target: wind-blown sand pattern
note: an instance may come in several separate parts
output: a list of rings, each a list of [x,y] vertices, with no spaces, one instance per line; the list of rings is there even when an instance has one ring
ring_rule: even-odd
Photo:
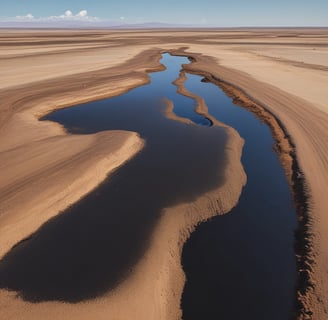
[[[298,175],[304,174],[305,181],[290,178],[291,183],[298,182],[307,192],[308,207],[298,196],[301,223],[306,229],[297,237],[309,237],[300,258],[304,265],[305,281],[299,287],[298,318],[303,319],[326,319],[328,315],[328,257],[327,244],[328,224],[326,191],[328,187],[328,96],[327,89],[328,33],[326,29],[272,30],[150,31],[51,31],[52,37],[48,37],[48,31],[31,31],[26,34],[15,31],[1,33],[1,57],[0,164],[2,168],[0,182],[0,256],[4,255],[17,242],[27,237],[43,223],[92,190],[112,171],[141,150],[143,143],[135,132],[105,132],[88,136],[67,135],[58,124],[37,121],[37,119],[55,109],[118,94],[149,81],[145,71],[159,69],[159,53],[166,51],[193,57],[195,62],[187,67],[189,71],[205,75],[209,80],[216,82],[223,81],[235,96],[251,104],[255,102],[277,118],[294,150],[288,151],[288,144],[284,151],[293,157],[286,162],[290,169],[290,161],[297,161]],[[227,212],[237,203],[245,178],[240,162],[242,141],[235,131],[227,128],[229,135],[225,184],[191,204],[184,204],[166,209],[152,236],[152,245],[136,266],[131,276],[116,289],[101,298],[77,304],[68,304],[57,302],[30,303],[15,297],[15,292],[0,290],[0,308],[6,319],[70,319],[74,317],[81,319],[177,319],[181,316],[180,301],[184,278],[180,263],[181,246],[197,223],[215,214]],[[181,93],[189,95],[178,82]],[[205,114],[207,109],[198,108]],[[287,169],[289,177],[294,175]],[[202,208],[200,217],[198,208]]]

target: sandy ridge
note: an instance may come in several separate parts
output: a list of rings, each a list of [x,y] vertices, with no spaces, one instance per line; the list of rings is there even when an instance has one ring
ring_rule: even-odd
[[[164,112],[163,112],[166,117],[175,121],[179,121],[186,124],[192,125],[193,123],[190,119],[178,116],[174,113],[174,108],[175,106],[173,101],[169,99],[165,98],[164,97],[163,102],[165,106]]]
[[[235,205],[245,181],[245,175],[240,162],[241,152],[243,143],[236,131],[227,127],[228,137],[226,152],[226,160],[225,183],[217,189],[207,193],[192,203],[180,205],[176,207],[163,210],[163,216],[154,232],[152,245],[136,267],[132,275],[115,290],[100,298],[92,301],[73,305],[53,302],[34,304],[15,299],[15,294],[1,290],[0,295],[0,307],[5,312],[7,319],[33,319],[37,318],[70,319],[75,316],[81,319],[88,319],[95,316],[99,319],[128,319],[134,318],[143,319],[181,319],[180,300],[184,282],[184,277],[180,261],[182,246],[188,236],[198,222],[217,214],[227,212]],[[40,150],[40,145],[44,142],[47,147],[51,147],[48,160],[54,156],[52,151],[56,152],[56,140],[51,144],[52,137],[45,139],[38,140],[35,134],[31,132],[31,136],[22,137],[12,145],[5,144],[3,153],[8,160],[15,155],[23,152],[25,143],[35,136],[36,150]],[[17,114],[22,117],[21,121],[27,121],[35,129],[41,125],[32,123],[36,115],[44,114],[43,109],[28,108],[28,104],[35,102],[27,99],[22,106],[18,105],[15,114],[7,114],[6,120],[18,122]],[[58,167],[66,168],[67,162],[65,158],[61,164],[56,162],[45,170],[34,172],[33,163],[31,159],[30,174],[26,177],[17,176],[14,182],[8,178],[12,182],[11,188],[20,187],[24,191],[25,181],[33,180],[38,175],[42,176],[47,171],[57,174]],[[67,136],[60,127],[54,125],[52,129],[59,135],[60,140],[75,139],[75,144],[81,137],[84,147],[88,136]],[[78,154],[67,154],[71,163],[75,165],[81,154],[85,157],[84,150],[78,149]],[[16,131],[7,123],[2,128],[7,135],[12,135]],[[117,134],[114,132],[106,132],[89,137],[100,135],[107,138],[104,142],[108,144],[109,134]],[[99,148],[98,144],[92,150],[88,145],[88,154],[89,158]],[[22,165],[18,161],[13,168],[12,172]],[[8,238],[9,230],[4,237],[4,243]],[[18,237],[28,234],[25,230]],[[52,124],[46,122],[45,126],[52,127]],[[144,53],[145,57],[149,57],[149,53]],[[5,191],[4,198],[9,199]],[[14,215],[7,213],[4,217]],[[29,118],[31,111],[34,117]],[[103,166],[98,170],[103,172]],[[48,111],[49,106],[43,107]],[[4,225],[11,226],[5,221]],[[65,106],[64,102],[58,106]],[[123,139],[121,131],[119,136]],[[145,280],[144,273],[148,275]],[[132,146],[127,146],[130,151]],[[110,157],[109,162],[114,162]],[[25,220],[22,225],[27,225]],[[40,161],[44,161],[44,155]],[[67,146],[69,141],[65,141]],[[33,159],[36,154],[32,154]],[[16,222],[17,217],[13,217]]]
[[[0,180],[1,184],[0,193],[0,255],[4,255],[12,246],[38,228],[46,221],[66,208],[94,189],[100,182],[104,180],[111,171],[122,165],[131,157],[143,148],[143,142],[136,133],[114,131],[85,136],[69,136],[50,138],[18,147],[7,152],[0,153],[0,168],[3,173]]]
[[[297,232],[300,241],[298,255],[299,268],[298,308],[296,317],[300,319],[325,319],[328,314],[327,301],[328,293],[326,284],[324,280],[328,272],[328,259],[325,248],[327,242],[326,229],[327,223],[326,218],[327,199],[323,192],[328,186],[328,146],[327,131],[328,115],[320,110],[315,108],[306,101],[266,83],[260,82],[250,76],[235,69],[228,68],[218,65],[217,61],[210,57],[190,54],[197,62],[184,67],[189,71],[206,76],[216,84],[228,84],[229,90],[249,107],[251,101],[255,110],[262,106],[271,114],[275,116],[283,132],[282,137],[290,141],[290,146],[286,145],[286,141],[282,140],[283,152],[282,161],[292,185],[299,203],[298,207],[300,223],[300,228]],[[314,172],[320,172],[320,175],[313,175]]]
[[[138,56],[128,63],[126,69],[122,68],[113,72],[108,76],[107,69],[97,73],[93,77],[99,76],[96,82],[87,72],[84,76],[79,75],[73,79],[61,78],[28,85],[8,90],[0,90],[0,95],[3,102],[0,115],[0,164],[2,171],[0,179],[0,257],[18,241],[26,237],[35,230],[44,222],[76,201],[93,189],[106,178],[107,174],[122,164],[143,148],[143,142],[137,134],[132,132],[115,131],[98,133],[93,135],[68,135],[60,125],[47,121],[41,122],[37,120],[52,110],[87,101],[124,92],[138,85],[146,83],[150,80],[145,72],[147,68],[158,70],[163,67],[158,63],[160,55],[156,52],[150,51],[151,62],[141,66]],[[138,64],[139,70],[131,74],[126,72],[134,63]],[[63,88],[62,83],[68,80],[72,81]],[[108,89],[109,79],[113,85]]]

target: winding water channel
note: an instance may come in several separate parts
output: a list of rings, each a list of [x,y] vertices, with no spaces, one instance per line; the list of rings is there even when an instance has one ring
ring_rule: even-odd
[[[212,126],[210,121],[194,112],[194,100],[176,93],[176,87],[171,83],[178,77],[182,63],[189,63],[188,59],[164,54],[161,61],[167,70],[151,74],[151,83],[130,91],[123,95],[56,111],[44,118],[63,124],[69,132],[83,134],[115,129],[136,131],[146,140],[146,147],[93,192],[60,215],[47,222],[27,240],[14,247],[0,262],[0,287],[18,291],[24,299],[35,302],[53,300],[76,302],[96,297],[115,287],[130,271],[147,248],[152,231],[160,217],[162,209],[179,203],[192,201],[200,195],[221,185],[223,181],[222,171],[218,167],[224,168],[225,160],[223,153],[227,137],[224,128]],[[236,129],[245,140],[242,160],[248,179],[237,207],[228,214],[214,218],[200,225],[185,245],[182,260],[187,279],[182,300],[183,320],[195,319],[290,319],[295,297],[296,267],[293,248],[294,242],[293,232],[296,226],[296,216],[287,182],[277,156],[273,150],[273,140],[267,126],[259,121],[252,113],[236,105],[215,85],[202,82],[199,76],[187,74],[188,79],[185,84],[188,90],[204,98],[212,116]],[[194,125],[187,124],[169,119],[164,116],[163,97],[173,100],[175,107],[174,112],[193,121]]]
[[[257,119],[254,114],[232,103],[231,98],[227,97],[223,91],[213,84],[201,82],[200,76],[188,75],[188,81],[184,84],[188,90],[205,98],[210,114],[223,122],[236,129],[245,140],[243,151],[242,162],[247,175],[247,183],[236,207],[229,214],[215,217],[211,221],[201,224],[191,236],[184,248],[182,261],[188,281],[185,287],[182,302],[185,320],[204,319],[264,319],[269,320],[290,319],[295,300],[296,267],[294,255],[294,231],[297,225],[296,211],[290,193],[287,181],[277,155],[273,150],[274,142],[269,127]]]

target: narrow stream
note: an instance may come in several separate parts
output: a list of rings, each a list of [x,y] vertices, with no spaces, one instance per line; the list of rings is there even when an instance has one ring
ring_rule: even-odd
[[[273,150],[274,141],[267,125],[261,122],[250,112],[232,103],[231,99],[215,85],[201,81],[199,76],[189,75],[185,85],[188,90],[205,98],[210,114],[223,122],[236,129],[245,140],[243,151],[242,162],[247,175],[247,184],[243,191],[238,204],[229,214],[215,217],[209,221],[201,224],[191,236],[184,247],[182,260],[187,279],[182,301],[183,320],[210,319],[246,319],[271,320],[290,319],[295,300],[296,266],[294,255],[294,231],[297,225],[297,218],[287,181],[277,155]]]
[[[160,217],[163,208],[183,202],[191,201],[200,195],[219,186],[223,181],[222,170],[218,172],[218,167],[225,168],[223,152],[226,144],[226,133],[224,129],[214,126],[205,118],[193,111],[195,101],[176,93],[176,88],[172,83],[178,76],[182,63],[188,63],[188,59],[164,54],[161,62],[166,66],[167,70],[151,74],[151,83],[130,91],[123,95],[56,111],[44,118],[63,124],[69,132],[85,134],[108,130],[129,130],[138,132],[146,142],[146,148],[120,169],[93,192],[60,215],[47,222],[28,239],[14,247],[0,262],[0,287],[17,291],[25,299],[33,302],[55,300],[77,302],[96,297],[115,287],[130,271],[147,248],[152,231]],[[273,141],[268,127],[257,120],[253,114],[235,105],[219,88],[209,83],[203,83],[200,76],[188,75],[186,89],[205,98],[211,115],[236,129],[245,140],[242,160],[248,179],[237,207],[228,214],[217,217],[199,226],[184,247],[182,260],[187,279],[182,301],[183,319],[289,319],[294,302],[296,273],[293,246],[293,231],[296,226],[296,217],[287,182],[277,156],[273,151]],[[197,125],[190,125],[168,119],[163,114],[164,106],[162,100],[165,96],[176,104],[174,112],[193,121]]]

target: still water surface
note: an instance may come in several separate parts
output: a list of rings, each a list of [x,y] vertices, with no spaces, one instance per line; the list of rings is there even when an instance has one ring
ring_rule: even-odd
[[[19,292],[23,298],[33,301],[61,300],[71,302],[77,302],[99,296],[116,286],[130,271],[146,250],[153,230],[160,218],[162,209],[183,202],[191,202],[202,194],[220,186],[223,181],[222,170],[225,161],[223,151],[226,144],[226,131],[220,127],[196,125],[205,119],[192,111],[194,100],[176,94],[176,87],[171,83],[178,77],[181,64],[189,61],[185,58],[178,58],[174,64],[173,57],[166,56],[167,71],[151,74],[151,84],[138,88],[118,97],[90,103],[54,112],[45,118],[60,122],[72,133],[90,133],[115,129],[137,131],[146,142],[146,146],[139,154],[113,174],[110,179],[65,212],[46,223],[28,240],[20,243],[8,253],[0,263],[0,286],[8,288]],[[168,119],[163,115],[164,107],[163,96],[173,100],[181,109],[186,108],[195,125],[189,125]]]
[[[183,294],[182,305],[185,320],[206,319],[260,319],[271,320],[290,319],[295,297],[296,269],[294,254],[294,231],[297,225],[296,211],[294,207],[285,175],[273,147],[274,143],[268,126],[261,122],[250,112],[232,103],[231,98],[227,97],[223,91],[213,84],[201,82],[199,76],[189,75],[186,84],[187,89],[203,97],[206,101],[210,114],[223,122],[236,129],[245,140],[243,151],[242,162],[247,175],[247,182],[237,206],[229,214],[215,217],[208,222],[202,223],[191,236],[184,247],[182,260],[188,281]]]
[[[182,63],[189,63],[186,58],[172,56],[165,54],[161,62],[167,67],[165,71],[151,74],[151,83],[120,96],[56,111],[45,118],[63,124],[69,132],[83,134],[115,129],[137,131],[146,141],[145,149],[125,165],[92,193],[57,217],[44,224],[30,239],[17,245],[0,262],[0,286],[19,292],[23,298],[32,301],[61,300],[71,302],[76,302],[96,297],[115,287],[128,273],[146,249],[151,233],[159,218],[163,208],[179,203],[192,201],[201,194],[218,187],[223,181],[221,169],[225,165],[223,153],[226,141],[226,133],[224,129],[210,125],[209,121],[193,111],[194,101],[176,93],[176,88],[172,83],[178,76]],[[248,179],[238,206],[226,215],[215,218],[199,226],[184,247],[182,260],[187,279],[182,301],[183,319],[289,319],[294,300],[296,270],[293,247],[293,231],[296,226],[296,217],[286,179],[273,148],[273,141],[268,127],[257,120],[253,114],[237,106],[217,87],[212,84],[201,82],[201,77],[188,74],[187,89],[205,99],[211,115],[236,129],[245,140],[242,160]],[[174,101],[176,114],[191,119],[196,125],[189,125],[168,119],[163,116],[163,96]]]

